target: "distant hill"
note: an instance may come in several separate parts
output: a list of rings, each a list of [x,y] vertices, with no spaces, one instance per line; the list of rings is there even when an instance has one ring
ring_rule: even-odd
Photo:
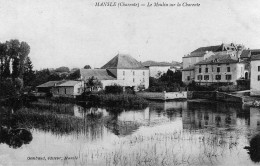
[[[142,65],[145,66],[181,66],[181,63],[174,61],[170,62],[172,63],[168,62],[162,62],[150,61],[149,61],[142,62]]]

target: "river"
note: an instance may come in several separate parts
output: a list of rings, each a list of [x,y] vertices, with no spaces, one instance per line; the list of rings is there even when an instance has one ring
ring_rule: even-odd
[[[0,135],[0,165],[96,165],[255,165],[259,164],[260,158],[260,109],[256,108],[245,108],[241,105],[237,104],[215,103],[197,103],[184,101],[178,102],[151,102],[147,108],[138,110],[128,110],[121,108],[85,108],[81,106],[73,104],[54,104],[42,101],[38,101],[29,106],[24,106],[15,109],[10,107],[0,106],[0,112],[1,116],[0,121],[1,126]],[[15,133],[17,128],[29,131],[29,134],[25,132]]]

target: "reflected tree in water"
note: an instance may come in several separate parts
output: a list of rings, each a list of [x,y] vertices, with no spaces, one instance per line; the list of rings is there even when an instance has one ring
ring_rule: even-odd
[[[0,143],[4,143],[15,149],[18,148],[19,148],[24,144],[29,144],[32,140],[33,137],[32,136],[31,132],[25,129],[20,128],[14,129],[9,129],[6,127],[2,127],[1,125],[0,130]]]
[[[251,139],[250,144],[250,146],[246,146],[245,149],[247,149],[251,159],[254,162],[260,162],[260,136],[259,134],[255,136]]]

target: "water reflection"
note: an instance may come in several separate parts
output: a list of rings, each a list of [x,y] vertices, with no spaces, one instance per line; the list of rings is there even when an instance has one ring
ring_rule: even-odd
[[[65,104],[61,106],[49,103],[47,106],[43,103],[35,103],[35,107],[25,107],[12,113],[0,117],[0,126],[2,126],[0,132],[0,142],[8,145],[13,148],[19,148],[23,144],[30,143],[29,149],[26,145],[24,149],[28,155],[40,155],[42,151],[56,155],[65,153],[72,156],[79,152],[88,157],[86,161],[92,160],[99,163],[95,165],[105,165],[104,160],[122,155],[118,160],[125,156],[129,156],[128,151],[132,156],[147,157],[160,161],[164,155],[169,162],[174,155],[176,163],[182,165],[177,160],[190,157],[200,165],[215,165],[230,165],[234,159],[246,165],[254,163],[248,160],[250,158],[255,162],[259,162],[259,145],[260,135],[250,139],[249,138],[260,130],[260,112],[258,108],[245,108],[239,105],[233,105],[221,103],[209,103],[175,102],[151,102],[148,108],[139,110],[135,110],[120,108],[101,108],[93,107],[89,108],[71,104]],[[33,129],[31,136],[28,130],[24,130],[20,127]],[[22,120],[25,117],[30,120],[30,124]],[[246,145],[250,155],[247,155],[247,151],[243,149]],[[13,152],[7,149],[7,153],[20,153],[17,151]],[[137,162],[142,162],[144,158],[138,158]],[[47,143],[39,149],[40,143]],[[9,128],[3,127],[9,124]],[[61,148],[56,148],[57,144]],[[199,157],[203,158],[200,162]],[[203,163],[204,158],[207,162]],[[37,150],[37,154],[33,154]],[[32,141],[32,134],[34,138]],[[151,154],[155,156],[148,156]]]
[[[15,149],[18,148],[22,147],[23,144],[29,144],[32,140],[32,136],[31,132],[25,129],[18,128],[16,129],[9,128],[1,126],[0,127],[0,143],[2,143],[6,144],[10,147]]]
[[[252,161],[256,162],[260,162],[260,136],[259,134],[255,136],[250,140],[250,145],[249,147],[247,146],[244,148],[248,150],[248,154],[249,154]]]

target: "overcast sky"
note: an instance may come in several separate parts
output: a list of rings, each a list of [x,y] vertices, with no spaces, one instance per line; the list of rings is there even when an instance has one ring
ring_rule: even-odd
[[[247,47],[252,48],[260,48],[260,0],[195,0],[186,2],[200,3],[200,7],[178,7],[167,8],[159,7],[143,8],[127,7],[122,8],[110,7],[94,7],[94,0],[0,0],[0,43],[10,39],[17,39],[27,42],[31,48],[30,56],[34,65],[34,69],[47,68],[55,68],[60,66],[77,67],[81,68],[88,63],[92,67],[100,67],[113,57],[118,53],[130,54],[135,58],[140,61],[152,60],[157,61],[181,61],[183,56],[188,53],[199,47],[233,42],[243,44]],[[177,3],[186,1],[169,0],[165,0],[165,2]],[[134,0],[131,2],[148,2],[145,0]],[[156,1],[150,0],[151,3]]]

